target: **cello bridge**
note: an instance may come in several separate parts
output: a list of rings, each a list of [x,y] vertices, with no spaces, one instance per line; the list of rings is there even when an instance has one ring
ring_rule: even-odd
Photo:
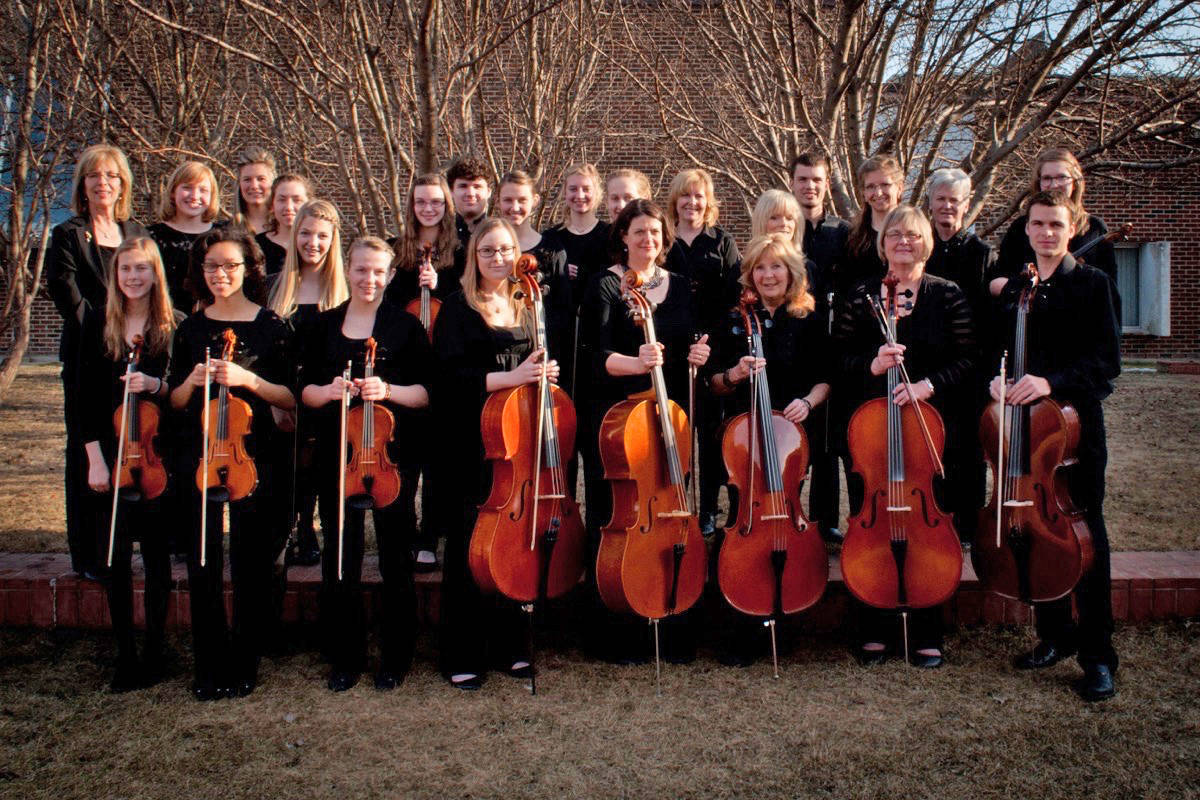
[[[1027,500],[1005,500],[1002,507],[1009,508],[1014,508],[1031,507],[1034,505],[1033,501]]]
[[[887,506],[885,511],[892,512],[909,512],[912,510],[911,506]]]
[[[790,516],[783,514],[778,514],[774,515],[765,515],[760,517],[760,521],[786,520],[790,520]]]
[[[682,518],[691,517],[692,515],[688,510],[674,510],[672,511],[657,512],[656,517],[661,518]]]

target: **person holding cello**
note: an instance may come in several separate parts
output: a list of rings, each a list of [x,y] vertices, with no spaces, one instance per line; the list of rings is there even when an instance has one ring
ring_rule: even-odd
[[[626,205],[612,225],[611,249],[620,259],[592,284],[598,319],[593,334],[594,369],[597,388],[591,409],[596,418],[592,430],[601,430],[601,419],[613,404],[651,387],[651,372],[659,366],[663,370],[668,398],[686,404],[690,365],[703,368],[711,353],[707,333],[693,344],[694,321],[691,286],[687,278],[664,269],[673,238],[672,225],[660,208],[650,200],[636,199]],[[612,660],[631,664],[645,659],[644,652],[634,646],[631,629],[603,616],[597,623],[598,649]],[[653,308],[653,324],[658,336],[656,344],[648,344],[629,313],[622,289],[623,278],[631,270],[639,275],[641,290]],[[680,625],[679,636],[666,639],[668,661],[688,662],[695,657],[695,637],[690,625]],[[612,494],[587,507],[589,530],[597,529],[612,517]]]
[[[1004,390],[1003,401],[1012,406],[1029,406],[1047,397],[1072,406],[1078,414],[1079,442],[1075,453],[1079,462],[1068,471],[1069,495],[1084,512],[1093,554],[1091,568],[1083,574],[1074,591],[1079,621],[1072,619],[1071,593],[1058,600],[1034,605],[1038,643],[1033,649],[1017,658],[1014,666],[1023,670],[1043,669],[1075,654],[1085,673],[1077,688],[1085,701],[1106,700],[1115,694],[1114,676],[1119,660],[1112,644],[1113,621],[1111,601],[1110,550],[1103,513],[1107,453],[1102,400],[1110,394],[1120,370],[1120,336],[1111,280],[1099,269],[1078,263],[1067,249],[1079,233],[1075,223],[1082,214],[1075,200],[1059,192],[1038,192],[1029,199],[1026,233],[1036,259],[1037,283],[1028,309],[1025,374]],[[1010,338],[1015,328],[1015,298],[1029,286],[1029,278],[1010,280],[1000,296],[1001,331]],[[1001,400],[1001,380],[998,374],[990,383],[991,398]],[[1015,353],[1015,343],[1007,337],[1007,346]]]
[[[505,220],[491,217],[480,222],[469,240],[462,290],[444,301],[432,343],[439,362],[431,403],[442,441],[438,444],[439,460],[435,465],[436,478],[446,492],[456,486],[460,499],[457,518],[448,519],[441,608],[442,672],[453,687],[465,690],[479,689],[490,665],[522,680],[531,676],[531,668],[518,607],[499,598],[482,595],[469,570],[468,550],[478,508],[491,486],[491,462],[485,460],[480,425],[482,408],[490,392],[539,381],[543,374],[557,381],[560,367],[543,352],[532,348],[529,314],[516,295],[519,286],[509,281],[516,258],[521,254],[516,230]]]
[[[154,685],[165,676],[164,639],[171,572],[163,499],[168,474],[157,449],[163,443],[156,438],[158,409],[167,397],[166,371],[176,319],[159,250],[151,239],[141,236],[124,240],[116,249],[105,309],[88,310],[82,327],[78,396],[93,399],[85,408],[83,428],[88,465],[88,485],[101,501],[94,504],[96,533],[103,532],[98,550],[102,563],[112,562],[105,588],[117,646],[116,670],[109,687],[118,693]],[[145,640],[142,657],[138,658],[133,619],[132,559],[134,539],[140,542],[145,572]],[[129,449],[118,445],[117,437],[135,441],[137,466],[130,465],[123,476],[119,455],[129,457]],[[131,403],[140,407],[131,414]],[[116,503],[109,499],[117,491]]]
[[[382,420],[390,418],[396,431],[405,432],[414,426],[413,410],[426,407],[434,363],[429,341],[418,320],[401,308],[383,301],[388,283],[396,274],[391,247],[376,237],[356,239],[349,251],[348,277],[350,300],[319,315],[309,330],[302,357],[303,403],[315,412],[310,427],[319,434],[314,469],[318,475],[326,535],[322,575],[321,616],[325,629],[326,651],[333,661],[327,687],[337,693],[353,687],[366,663],[367,635],[361,585],[365,508],[372,507],[383,584],[381,618],[381,658],[374,682],[377,689],[390,690],[403,680],[411,665],[416,636],[417,606],[410,547],[416,531],[414,466],[421,457],[404,433],[388,441]],[[351,494],[349,484],[340,498],[346,474],[337,467],[346,464],[339,411],[344,398],[360,398],[383,408],[372,408],[374,436],[364,436],[364,414],[351,415],[345,431],[353,458],[364,461],[374,453],[377,470],[390,461],[390,471],[363,483],[368,492]],[[386,481],[413,483],[407,491],[402,487],[385,506],[377,499],[363,502],[374,486]],[[342,530],[336,539],[334,509],[344,503]],[[343,380],[347,368],[353,380]]]
[[[903,457],[901,472],[914,473],[913,463],[939,463],[943,443],[935,440],[944,420],[943,440],[974,435],[976,424],[972,389],[976,366],[975,328],[965,294],[956,284],[926,273],[925,263],[933,249],[933,234],[928,220],[920,210],[906,205],[895,208],[882,220],[877,238],[878,256],[895,283],[895,345],[885,341],[874,302],[887,306],[890,291],[875,280],[861,283],[844,298],[834,326],[834,341],[841,353],[842,384],[848,393],[848,409],[860,408],[851,419],[848,434],[853,467],[848,479],[851,516],[843,549],[843,562],[855,549],[851,538],[873,524],[897,527],[924,523],[939,533],[949,530],[949,536],[933,542],[945,548],[944,563],[954,562],[947,598],[958,584],[961,568],[961,547],[950,520],[937,507],[940,501],[956,511],[955,498],[946,498],[944,483],[934,484],[932,497],[918,494],[909,475],[900,499],[893,496],[889,481],[897,477],[896,461]],[[908,378],[895,386],[889,403],[902,410],[917,399],[925,419],[919,426],[903,426],[903,454],[891,452],[887,432],[876,437],[889,443],[886,454],[880,446],[883,442],[856,441],[855,417],[888,390],[885,378],[893,367],[905,366]],[[913,665],[932,669],[944,664],[941,608],[939,604],[914,608],[908,648]],[[857,656],[862,664],[879,664],[898,648],[882,605],[871,607],[860,604]],[[923,543],[916,535],[908,535],[908,566],[918,565],[923,556],[913,550]],[[884,486],[863,486],[871,473],[882,473]],[[914,595],[911,571],[901,583]],[[943,472],[952,472],[957,465],[946,463]],[[893,514],[907,518],[905,522],[893,522]],[[923,432],[933,429],[933,443]],[[869,459],[892,465],[885,468]],[[904,603],[888,605],[903,610]]]
[[[730,396],[729,410],[731,419],[751,409],[750,378],[755,375],[766,381],[774,410],[781,412],[786,421],[804,430],[808,445],[803,454],[820,452],[824,446],[825,425],[823,419],[830,390],[830,374],[833,366],[824,318],[816,310],[816,302],[810,290],[806,261],[794,243],[795,230],[765,234],[752,239],[743,254],[740,283],[747,292],[748,310],[760,316],[763,358],[747,353],[747,332],[730,330],[718,337],[711,364],[720,371],[714,371],[708,381],[713,394]],[[748,622],[740,626],[719,657],[725,664],[749,666],[762,649],[757,623]],[[824,587],[827,570],[827,557],[818,532],[807,530],[806,555],[820,562],[812,576],[816,601]],[[754,498],[743,498],[731,490],[730,529],[741,515],[739,505]],[[794,496],[786,496],[792,508],[801,514],[799,488],[796,484]],[[731,482],[745,487],[753,480],[730,472]],[[794,203],[791,195],[779,192]]]
[[[198,701],[249,695],[257,684],[260,648],[269,627],[275,519],[278,502],[272,497],[281,467],[271,446],[274,407],[286,412],[294,409],[291,327],[265,306],[266,280],[263,255],[251,234],[239,226],[214,229],[200,238],[193,250],[188,286],[203,307],[180,324],[175,333],[168,379],[172,409],[181,412],[180,440],[188,449],[181,459],[180,487],[195,486],[184,506],[188,511],[180,522],[192,539],[188,565],[195,664],[194,696]],[[230,556],[233,596],[232,639],[225,618],[223,571],[224,558],[223,503],[229,502]],[[208,463],[211,473],[196,474],[194,467]],[[212,399],[203,396],[209,386]]]

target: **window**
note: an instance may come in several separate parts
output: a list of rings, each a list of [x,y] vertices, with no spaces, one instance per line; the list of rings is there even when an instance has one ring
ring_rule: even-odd
[[[1170,242],[1151,242],[1150,243],[1117,245],[1115,249],[1118,269],[1117,284],[1122,306],[1122,332],[1166,336],[1170,336]]]

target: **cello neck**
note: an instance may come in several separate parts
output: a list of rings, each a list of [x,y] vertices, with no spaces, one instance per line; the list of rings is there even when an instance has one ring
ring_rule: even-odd
[[[543,418],[541,447],[543,448],[543,466],[556,470],[560,465],[560,453],[558,432],[553,413],[553,399],[549,379],[543,375],[539,382],[539,396],[540,412]],[[542,349],[544,353],[543,360],[549,360],[548,339],[543,304],[539,296],[531,305],[534,321],[534,349]]]
[[[681,491],[684,484],[684,474],[678,450],[674,427],[671,420],[669,401],[662,365],[656,365],[651,371],[651,380],[655,395],[670,481],[673,486],[679,487]],[[652,315],[647,314],[644,329],[647,344],[658,344]]]
[[[754,378],[755,382],[756,405],[763,470],[768,491],[774,493],[783,492],[783,481],[778,454],[778,449],[773,420],[773,407],[769,391],[769,385],[765,371]],[[756,316],[751,338],[751,354],[756,358],[764,358],[764,352],[761,331]]]
[[[887,412],[888,436],[888,464],[889,482],[898,483],[905,481],[904,444],[901,420],[901,407],[895,403],[895,391],[902,381],[899,365],[888,367],[887,378],[888,403]],[[896,342],[896,317],[890,314],[887,319],[889,341]]]

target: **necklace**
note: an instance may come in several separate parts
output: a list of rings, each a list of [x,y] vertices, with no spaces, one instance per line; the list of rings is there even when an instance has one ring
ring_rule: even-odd
[[[649,291],[654,289],[661,285],[664,281],[666,276],[665,272],[660,267],[656,265],[650,278],[644,279],[641,288],[644,291]],[[625,272],[633,269],[625,264]]]

